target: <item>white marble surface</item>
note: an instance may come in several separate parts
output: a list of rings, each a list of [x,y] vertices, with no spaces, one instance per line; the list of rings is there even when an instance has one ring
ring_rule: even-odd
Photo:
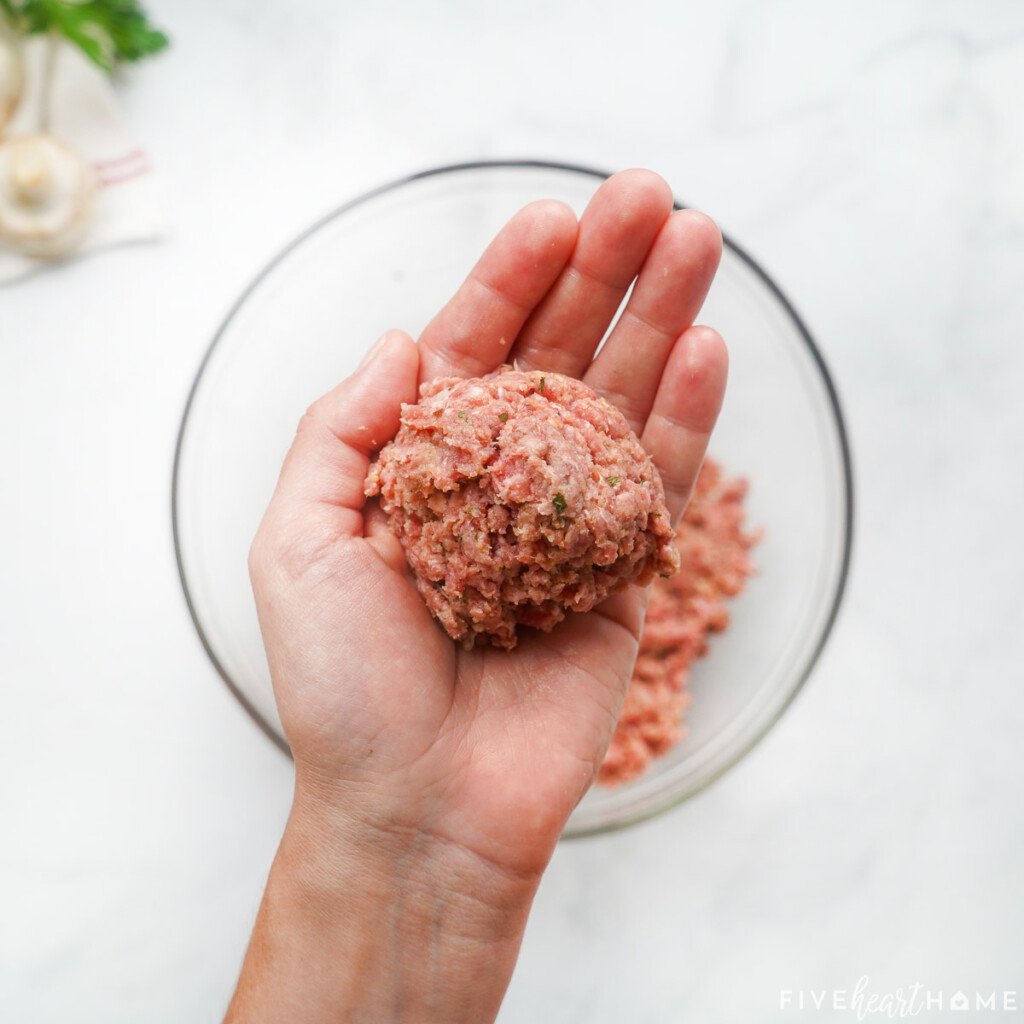
[[[175,38],[173,52],[126,78],[122,97],[166,184],[174,228],[165,243],[94,258],[0,292],[0,653],[0,1019],[17,1024],[215,1021],[225,1006],[290,794],[290,767],[232,701],[196,641],[178,588],[169,529],[169,477],[175,433],[188,386],[211,333],[241,287],[277,247],[327,208],[372,184],[427,165],[482,156],[533,155],[608,166],[649,165],[662,171],[686,200],[708,210],[779,279],[820,339],[844,396],[856,460],[859,519],[851,588],[835,634],[809,686],[763,746],[709,791],[665,817],[615,836],[561,846],[542,886],[502,1022],[855,1020],[848,1012],[779,1010],[779,989],[851,988],[863,974],[879,992],[918,981],[934,990],[1017,990],[1024,1004],[1024,597],[1018,581],[1024,501],[1024,344],[1024,8],[1018,2],[520,3],[503,14],[472,3],[351,5],[325,0],[151,0]]]

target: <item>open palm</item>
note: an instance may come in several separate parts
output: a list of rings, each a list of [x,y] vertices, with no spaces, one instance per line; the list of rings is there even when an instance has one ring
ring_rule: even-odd
[[[722,242],[714,223],[695,211],[673,211],[669,186],[650,171],[626,171],[603,183],[580,220],[563,204],[542,200],[519,211],[491,244],[458,292],[416,341],[396,330],[383,337],[356,374],[313,404],[303,419],[251,552],[250,567],[279,710],[299,773],[339,797],[355,818],[387,832],[410,833],[457,848],[506,872],[527,876],[541,872],[569,813],[589,786],[610,740],[635,660],[645,604],[641,588],[628,587],[588,614],[571,616],[547,635],[526,629],[513,652],[484,647],[463,651],[433,621],[416,591],[399,544],[362,490],[371,455],[398,429],[400,403],[416,401],[418,384],[438,376],[478,376],[505,362],[577,376],[622,410],[659,468],[674,519],[683,511],[722,400],[727,361],[724,345],[713,329],[692,326],[718,265]],[[634,280],[632,295],[599,353],[598,346]]]

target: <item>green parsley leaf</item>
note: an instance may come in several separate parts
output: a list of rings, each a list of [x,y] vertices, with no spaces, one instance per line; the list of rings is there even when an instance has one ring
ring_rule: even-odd
[[[538,389],[540,393],[543,393],[545,389],[546,378],[541,375]]]
[[[621,477],[617,476],[614,476],[607,478],[608,484],[613,487],[619,485]]]
[[[499,414],[499,418],[500,422],[504,423],[508,421],[509,417],[509,412],[503,412]]]
[[[0,11],[4,12],[15,31],[22,34],[57,33],[76,45],[99,67],[109,72],[120,62],[133,62],[160,51],[168,45],[168,36],[151,25],[138,0],[0,0]]]
[[[464,421],[468,421],[468,416],[467,412],[463,411],[459,411],[457,414],[458,419]]]
[[[555,494],[552,500],[552,503],[554,507],[559,514],[563,514],[567,507],[566,499],[561,492]]]
[[[27,34],[43,31],[48,27],[46,6],[44,0],[0,0],[0,9],[5,13],[12,28],[18,33]]]

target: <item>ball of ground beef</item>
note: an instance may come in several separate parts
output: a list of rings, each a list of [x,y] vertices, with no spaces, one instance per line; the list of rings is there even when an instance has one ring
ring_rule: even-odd
[[[550,631],[570,611],[585,612],[628,583],[644,583],[677,569],[678,559],[659,474],[621,413],[580,381],[552,372],[525,372],[505,367],[480,379],[443,378],[424,384],[418,404],[402,406],[400,429],[370,469],[365,493],[377,496],[404,550],[426,604],[451,637],[470,647],[477,641],[513,649],[519,624]]]

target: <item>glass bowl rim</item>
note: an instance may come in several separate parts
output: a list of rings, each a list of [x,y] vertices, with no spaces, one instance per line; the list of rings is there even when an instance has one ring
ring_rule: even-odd
[[[209,362],[236,315],[259,285],[297,248],[331,222],[369,201],[422,180],[477,170],[533,169],[572,173],[603,181],[613,173],[577,163],[528,158],[504,158],[466,161],[429,167],[391,180],[363,192],[333,208],[296,235],[261,268],[233,302],[218,327],[199,364],[185,402],[176,439],[171,482],[171,522],[176,568],[188,612],[206,655],[227,688],[257,726],[286,757],[291,758],[289,746],[246,697],[217,656],[202,625],[189,586],[183,558],[178,507],[180,474],[185,437],[194,401]],[[815,340],[792,304],[769,274],[749,253],[723,231],[723,247],[744,262],[781,305],[807,349],[826,392],[839,443],[843,475],[843,547],[839,572],[831,606],[817,639],[794,685],[774,714],[697,787],[671,796],[613,821],[582,828],[569,828],[560,838],[571,839],[617,831],[670,810],[704,790],[746,757],[769,733],[802,690],[817,663],[834,627],[847,586],[852,554],[854,517],[854,483],[849,435],[834,379]],[[687,206],[674,198],[674,209],[683,209]]]

